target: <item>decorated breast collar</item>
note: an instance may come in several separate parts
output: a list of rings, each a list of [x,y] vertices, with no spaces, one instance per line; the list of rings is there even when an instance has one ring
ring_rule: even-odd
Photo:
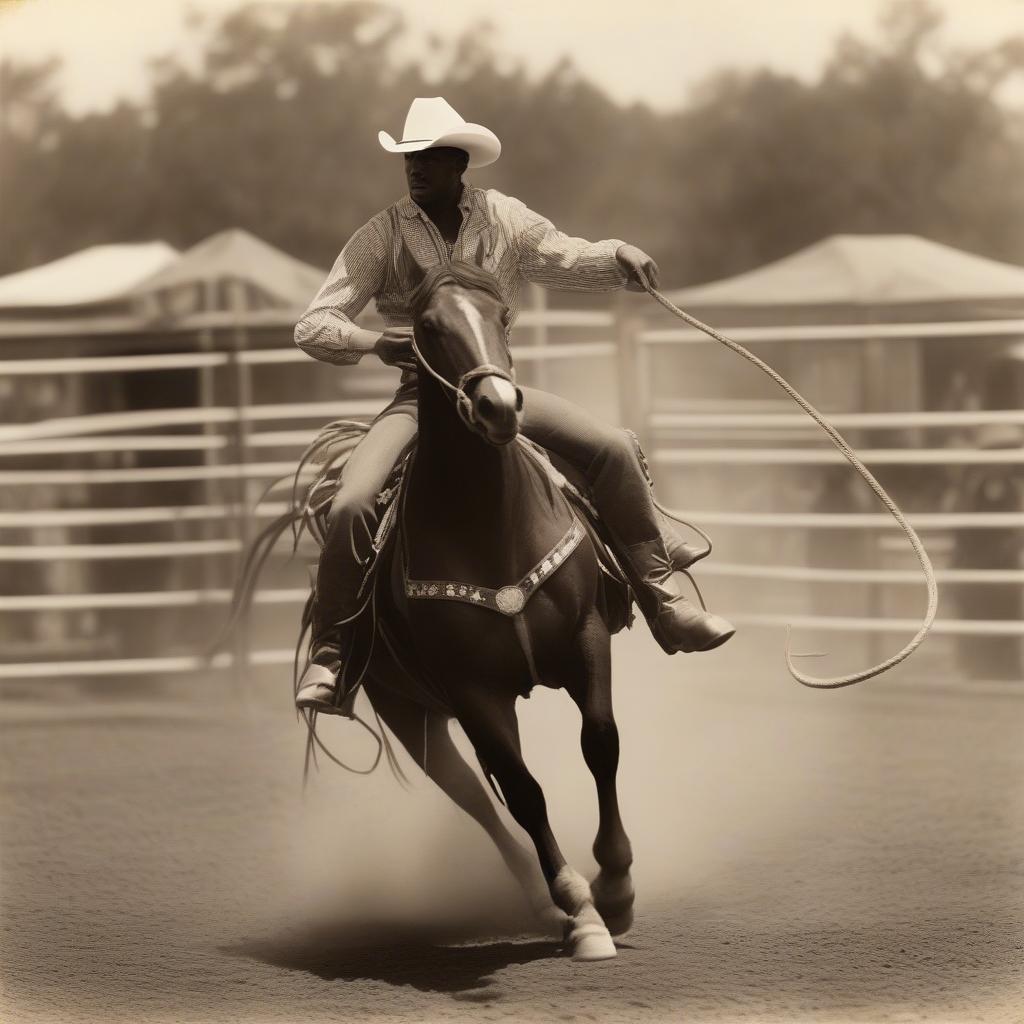
[[[495,589],[463,583],[444,581],[425,581],[406,579],[405,589],[406,597],[460,601],[487,608],[511,617],[523,611],[528,600],[540,587],[564,562],[580,543],[584,535],[583,528],[575,516],[569,530],[540,562],[517,583]]]

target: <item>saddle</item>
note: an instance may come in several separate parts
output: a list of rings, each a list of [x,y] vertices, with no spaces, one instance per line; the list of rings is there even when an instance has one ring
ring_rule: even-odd
[[[599,609],[613,635],[632,624],[632,592],[608,539],[604,535],[601,521],[592,501],[556,468],[543,448],[521,435],[515,440],[544,472],[566,499],[571,510],[572,522],[568,530],[545,557],[521,577],[500,588],[479,587],[471,581],[405,579],[406,598],[461,601],[511,616],[521,612],[530,598],[573,552],[587,535],[591,540],[602,575]],[[393,540],[407,470],[415,453],[415,440],[397,464],[377,499],[383,510],[379,527],[373,543],[373,554],[367,566],[359,592],[366,593],[376,573],[376,566]]]
[[[512,619],[523,643],[525,632],[520,614],[530,599],[588,536],[596,554],[601,576],[597,607],[612,635],[633,624],[633,594],[591,499],[560,472],[544,449],[520,435],[516,441],[566,500],[570,514],[568,530],[537,565],[524,568],[524,575],[498,588],[482,587],[472,580],[410,580],[402,566],[403,586],[399,588],[405,600],[449,600],[473,604]],[[346,648],[349,653],[340,683],[346,695],[357,690],[371,660],[385,655],[390,663],[386,675],[401,674],[404,692],[416,692],[419,703],[439,713],[452,714],[445,695],[436,682],[426,678],[418,666],[409,666],[403,653],[411,649],[411,638],[405,636],[400,616],[378,615],[388,605],[392,576],[381,568],[390,565],[400,532],[397,528],[408,470],[416,451],[416,438],[403,453],[376,498],[381,515],[358,594],[365,612],[347,627]],[[321,471],[308,490],[304,524],[319,543],[326,534],[326,516],[330,500],[315,500],[313,496],[333,494],[341,467],[338,459],[323,458]],[[537,679],[531,668],[532,680],[524,683],[523,696],[527,696]],[[323,434],[326,440],[330,427]]]

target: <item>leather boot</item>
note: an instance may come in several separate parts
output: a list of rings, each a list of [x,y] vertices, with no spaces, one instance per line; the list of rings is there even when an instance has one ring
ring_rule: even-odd
[[[623,566],[641,609],[656,640],[666,653],[706,651],[718,647],[735,634],[735,627],[723,617],[705,611],[687,599],[673,575],[674,567],[663,539],[659,538],[623,548]]]

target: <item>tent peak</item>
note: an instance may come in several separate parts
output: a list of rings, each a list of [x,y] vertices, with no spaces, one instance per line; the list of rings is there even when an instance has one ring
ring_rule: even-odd
[[[188,248],[177,261],[140,283],[135,290],[140,295],[183,290],[191,290],[228,281],[238,282],[259,294],[261,303],[281,307],[305,307],[325,279],[325,272],[282,251],[244,228],[229,227],[213,234]]]

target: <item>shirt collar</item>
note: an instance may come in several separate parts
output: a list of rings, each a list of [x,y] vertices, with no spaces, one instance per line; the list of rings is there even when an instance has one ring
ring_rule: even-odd
[[[414,218],[418,216],[426,217],[424,211],[406,194],[396,204],[400,215],[407,219]],[[460,209],[467,217],[472,210],[475,194],[478,190],[469,184],[464,184],[462,195],[458,205]]]

